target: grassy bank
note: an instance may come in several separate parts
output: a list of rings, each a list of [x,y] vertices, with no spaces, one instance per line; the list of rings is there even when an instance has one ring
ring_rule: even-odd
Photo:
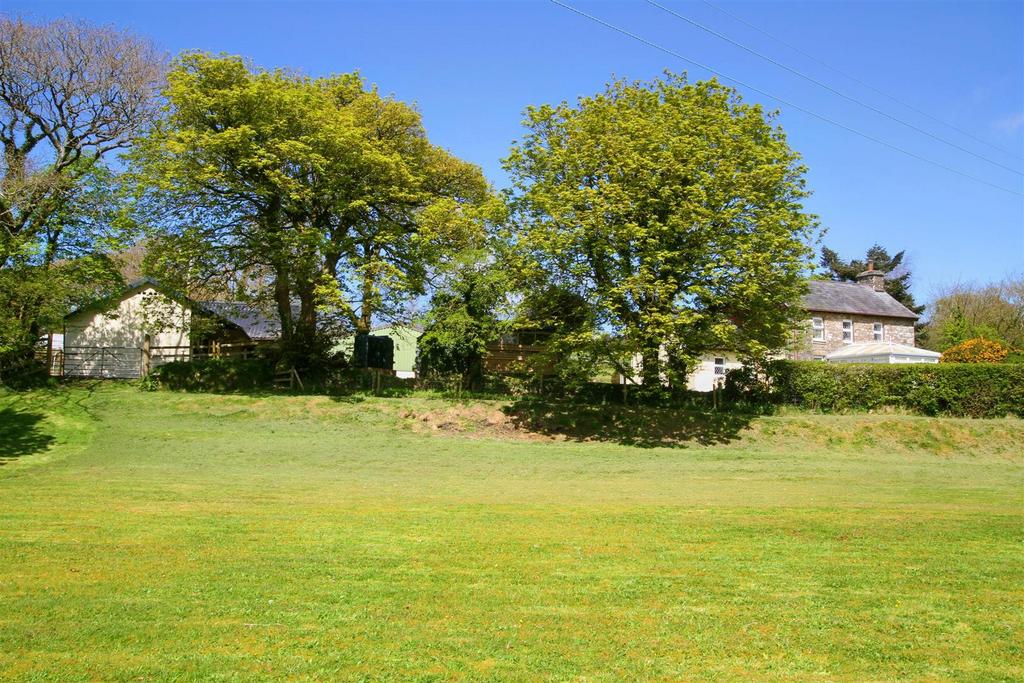
[[[1024,421],[872,416],[783,415],[718,425],[693,414],[572,415],[557,407],[514,413],[500,403],[454,404],[438,400],[184,395],[100,383],[0,398],[0,678],[47,680],[338,678],[445,680],[455,679],[1012,680],[1022,678]]]

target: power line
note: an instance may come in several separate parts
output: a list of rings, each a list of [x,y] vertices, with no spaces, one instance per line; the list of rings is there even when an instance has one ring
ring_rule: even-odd
[[[794,45],[708,0],[702,0],[705,4],[719,12],[775,41],[801,55],[834,72],[916,113],[953,130],[979,143],[1019,160],[1020,156],[1019,152],[1012,151],[983,139],[964,129],[937,117],[870,84],[859,78],[833,66],[812,54]]]
[[[915,125],[833,87],[828,84],[757,51],[715,30],[652,0],[646,0],[647,3],[693,26],[773,64],[848,101],[856,104],[915,131],[986,162],[1024,177],[1024,172],[991,159]]]
[[[717,75],[723,78],[799,111],[881,145],[934,166],[1005,192],[1024,197],[1024,193],[993,183],[894,145],[878,138],[767,92],[736,78],[727,75],[700,62],[691,59],[620,27],[612,24],[558,0],[550,0],[550,2],[655,49]]]

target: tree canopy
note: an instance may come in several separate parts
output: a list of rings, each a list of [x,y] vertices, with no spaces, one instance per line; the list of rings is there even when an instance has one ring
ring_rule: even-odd
[[[418,342],[420,371],[426,375],[457,375],[465,388],[482,389],[487,345],[495,341],[508,329],[509,287],[508,273],[501,267],[489,262],[487,253],[467,253],[459,264],[453,268],[431,297],[429,308],[424,317],[424,331]]]
[[[175,60],[169,75],[164,116],[133,156],[142,207],[158,220],[157,250],[163,270],[182,272],[198,282],[230,274],[235,296],[273,303],[281,320],[285,345],[309,347],[328,313],[341,326],[367,331],[373,319],[403,310],[409,298],[424,293],[429,277],[449,256],[482,239],[483,223],[495,204],[481,171],[428,141],[418,111],[367,86],[356,72],[316,79],[280,70],[256,70],[240,57],[188,53]]]
[[[816,222],[801,206],[806,195],[803,167],[770,113],[743,102],[735,91],[714,81],[689,84],[684,76],[669,74],[651,82],[612,81],[601,93],[569,103],[531,107],[526,111],[525,133],[504,163],[512,179],[510,239],[518,253],[515,270],[527,291],[552,286],[585,302],[589,333],[578,338],[599,345],[611,339],[606,358],[620,368],[628,367],[632,354],[642,354],[644,380],[656,383],[664,371],[681,374],[696,357],[713,348],[733,348],[754,356],[785,345],[797,316]]]
[[[931,304],[931,316],[923,331],[922,341],[925,346],[934,350],[943,351],[972,339],[981,338],[999,342],[1013,349],[1024,350],[1024,277],[1008,277],[1001,282],[984,285],[957,284],[946,288],[937,295]]]
[[[892,256],[884,247],[876,244],[868,248],[864,260],[852,259],[848,261],[841,259],[838,253],[826,247],[822,248],[820,264],[830,279],[838,281],[856,281],[856,276],[868,269],[869,262],[873,262],[874,268],[885,273],[884,287],[886,292],[916,314],[922,313],[927,306],[917,304],[910,290],[911,282],[911,272],[905,263],[905,251],[901,251]]]

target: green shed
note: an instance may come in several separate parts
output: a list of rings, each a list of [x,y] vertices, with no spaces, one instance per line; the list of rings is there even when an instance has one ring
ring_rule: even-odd
[[[396,324],[394,325],[383,325],[372,329],[370,334],[390,337],[394,344],[394,369],[398,377],[407,378],[415,377],[415,371],[417,351],[417,342],[422,331],[412,326]],[[332,350],[342,352],[351,357],[354,347],[354,336],[344,337]]]

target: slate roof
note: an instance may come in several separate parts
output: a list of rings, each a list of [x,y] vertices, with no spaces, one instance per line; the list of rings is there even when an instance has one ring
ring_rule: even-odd
[[[809,280],[809,291],[803,298],[803,308],[812,312],[822,312],[845,313],[912,319],[916,320],[919,316],[907,308],[886,292],[878,292],[867,286],[858,283],[815,280]]]
[[[239,327],[252,341],[267,341],[279,339],[281,333],[279,316],[274,312],[269,314],[252,305],[238,302],[217,301],[198,302],[198,306],[210,313]],[[292,304],[293,316],[297,317],[299,312],[298,304]]]

